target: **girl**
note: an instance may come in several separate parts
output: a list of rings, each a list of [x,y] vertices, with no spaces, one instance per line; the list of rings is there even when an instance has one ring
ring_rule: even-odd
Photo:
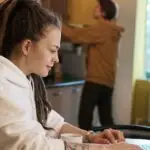
[[[40,77],[46,77],[54,64],[58,62],[58,51],[60,46],[61,34],[61,19],[55,14],[42,8],[36,1],[30,0],[5,0],[0,6],[0,54],[1,52],[0,61],[0,150],[63,150],[65,149],[70,150],[75,146],[79,149],[88,149],[99,150],[103,149],[103,145],[68,143],[63,141],[58,137],[63,133],[77,133],[83,136],[85,140],[94,143],[113,143],[116,141],[124,141],[124,138],[121,132],[110,129],[95,135],[91,134],[91,132],[85,131],[64,122],[63,118],[53,110],[47,98],[44,85]],[[122,143],[123,144],[112,144],[108,149],[113,150],[122,146],[121,150],[129,148],[134,149],[139,149],[135,146]]]

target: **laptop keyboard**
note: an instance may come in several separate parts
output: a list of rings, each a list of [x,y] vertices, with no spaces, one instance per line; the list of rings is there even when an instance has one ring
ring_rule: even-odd
[[[138,146],[144,150],[150,150],[150,145],[146,144],[145,144]]]
[[[143,140],[145,139],[134,139],[126,138],[126,142],[130,144],[134,144],[137,145],[144,150],[150,150],[150,140],[145,140],[147,139]]]

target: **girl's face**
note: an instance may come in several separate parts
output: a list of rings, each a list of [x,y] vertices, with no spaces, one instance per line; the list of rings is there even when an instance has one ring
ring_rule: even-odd
[[[34,73],[43,77],[47,76],[49,72],[54,65],[54,64],[59,62],[58,53],[58,51],[60,47],[61,34],[61,30],[55,27],[48,27],[46,31],[45,32],[45,36],[43,37],[37,42],[28,41],[28,43],[24,44],[24,46],[22,49],[23,53],[25,57],[25,63],[27,67],[26,67],[28,71],[26,72],[30,73]]]

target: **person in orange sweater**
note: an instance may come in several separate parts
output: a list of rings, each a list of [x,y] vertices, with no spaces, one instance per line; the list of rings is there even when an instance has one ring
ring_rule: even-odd
[[[93,111],[96,105],[98,106],[99,118],[102,125],[108,126],[114,124],[112,116],[112,96],[115,78],[116,70],[116,63],[118,50],[118,46],[121,34],[124,30],[124,28],[116,24],[116,20],[118,12],[118,6],[114,1],[108,0],[103,1],[98,0],[98,4],[95,9],[94,13],[94,17],[98,19],[98,24],[94,25],[84,28],[71,28],[65,25],[63,25],[62,33],[64,37],[70,39],[73,43],[82,44],[89,44],[87,70],[86,81],[83,90],[81,98],[79,113],[79,124],[80,128],[88,130],[92,128]]]

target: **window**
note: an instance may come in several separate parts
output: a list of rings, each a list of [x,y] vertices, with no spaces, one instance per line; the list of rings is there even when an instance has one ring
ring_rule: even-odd
[[[147,79],[150,79],[150,0],[147,0],[146,9],[146,27],[145,42],[145,70]]]

